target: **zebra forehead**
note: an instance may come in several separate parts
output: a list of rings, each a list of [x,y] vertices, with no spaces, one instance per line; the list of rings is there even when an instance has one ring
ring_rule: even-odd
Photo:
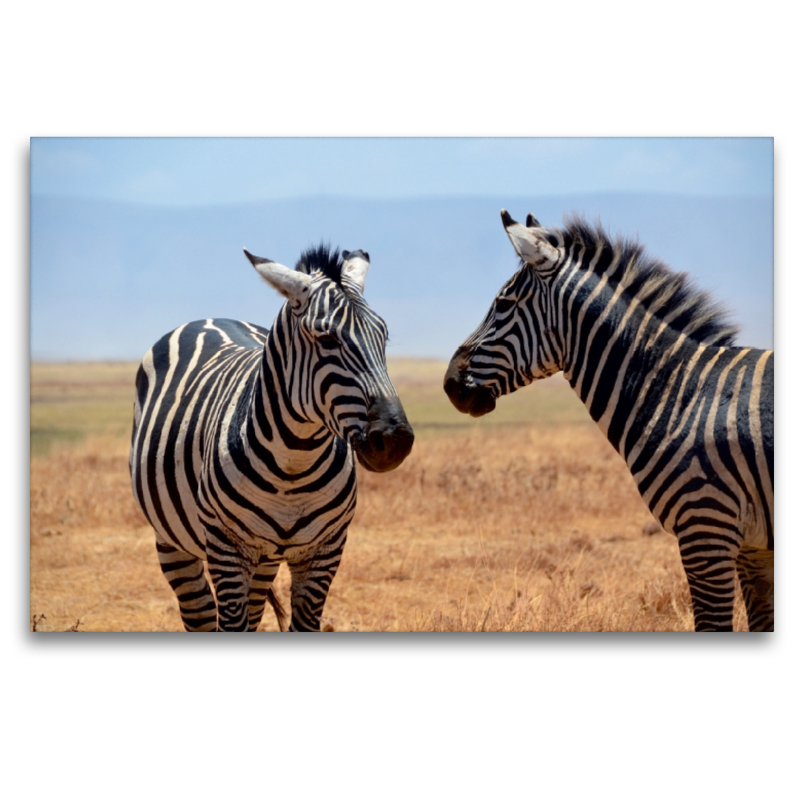
[[[308,312],[311,317],[321,320],[325,319],[335,322],[350,319],[356,322],[359,327],[377,328],[386,332],[386,325],[382,318],[370,307],[358,290],[345,283],[338,284],[318,274],[313,280]]]
[[[319,283],[327,280],[340,287],[348,298],[354,299],[363,293],[366,270],[357,270],[355,274],[350,270],[353,261],[363,260],[369,266],[369,254],[361,249],[353,251],[344,250],[340,253],[338,249],[331,250],[330,246],[324,243],[319,246],[307,249],[301,256],[294,267],[296,271],[312,276],[312,281]],[[348,271],[344,269],[348,262]]]

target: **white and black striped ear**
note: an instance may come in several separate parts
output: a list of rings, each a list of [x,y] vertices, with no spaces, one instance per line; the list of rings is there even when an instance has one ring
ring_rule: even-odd
[[[507,234],[517,254],[527,263],[536,268],[548,267],[557,263],[559,256],[558,250],[554,247],[542,236],[537,234],[535,229],[530,226],[524,226],[512,219],[506,210],[501,209],[501,218]],[[537,221],[529,215],[529,220]]]
[[[253,255],[244,247],[244,253],[261,277],[292,304],[293,308],[297,308],[307,299],[311,280],[310,276],[287,267],[276,262]]]
[[[343,264],[342,273],[345,276],[356,285],[359,290],[363,294],[367,275],[370,265],[369,255],[366,251],[359,250],[355,251],[342,251]]]

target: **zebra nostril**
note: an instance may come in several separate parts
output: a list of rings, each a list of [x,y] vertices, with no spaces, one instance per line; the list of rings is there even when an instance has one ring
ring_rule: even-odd
[[[368,440],[372,449],[379,452],[383,452],[385,449],[385,443],[383,435],[381,431],[373,429],[368,435]]]
[[[368,423],[362,434],[356,442],[356,453],[362,465],[375,472],[385,472],[396,468],[410,452],[413,445],[414,435],[398,399],[382,397],[377,397],[370,405],[367,413]]]

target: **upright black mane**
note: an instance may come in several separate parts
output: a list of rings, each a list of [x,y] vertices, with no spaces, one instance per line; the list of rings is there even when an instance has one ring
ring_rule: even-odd
[[[671,317],[670,325],[674,330],[683,332],[694,341],[712,346],[732,346],[739,329],[729,321],[729,313],[706,292],[697,288],[687,273],[674,271],[663,262],[647,253],[640,243],[621,237],[613,240],[600,225],[591,226],[580,216],[568,216],[565,220],[565,229],[559,231],[568,250],[574,243],[596,253],[599,247],[608,251],[597,262],[593,271],[604,274],[616,256],[620,256],[620,265],[609,282],[616,286],[623,284],[627,295],[637,299],[660,319]],[[584,258],[587,265],[591,259]]]
[[[315,271],[319,271],[338,284],[341,284],[343,261],[338,248],[331,250],[330,244],[322,243],[320,245],[306,249],[300,257],[295,266],[295,270],[306,274],[310,274]]]

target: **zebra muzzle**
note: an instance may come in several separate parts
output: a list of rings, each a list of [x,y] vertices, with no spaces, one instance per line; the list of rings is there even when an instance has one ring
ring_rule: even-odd
[[[385,472],[397,468],[411,451],[414,440],[413,430],[407,420],[400,401],[381,398],[373,402],[367,413],[368,421],[366,428],[361,435],[354,438],[352,446],[361,465],[373,472]]]
[[[488,387],[476,385],[463,367],[463,358],[458,352],[450,363],[444,379],[444,390],[453,405],[462,413],[468,414],[474,417],[480,417],[494,410],[496,403],[494,395]]]

